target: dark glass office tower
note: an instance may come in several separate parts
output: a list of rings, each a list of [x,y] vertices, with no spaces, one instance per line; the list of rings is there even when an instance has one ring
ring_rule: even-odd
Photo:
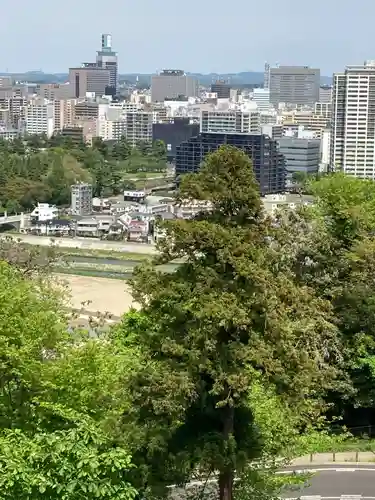
[[[261,195],[275,193],[279,193],[285,191],[285,160],[283,156],[279,151],[277,142],[268,136],[259,134],[254,135],[244,134],[203,133],[184,142],[177,147],[176,158],[176,175],[177,179],[183,174],[197,171],[206,154],[214,151],[224,144],[232,145],[242,150],[252,159],[255,175],[260,187]]]
[[[182,143],[199,134],[200,127],[199,123],[191,123],[190,118],[180,117],[176,117],[168,122],[158,123],[153,124],[153,141],[161,140],[165,143],[167,152],[167,158],[169,162],[174,162],[176,157],[176,148]]]
[[[218,80],[211,84],[211,92],[216,93],[217,93],[217,97],[220,99],[229,99],[230,97],[230,92],[231,88],[229,84],[226,81],[222,80]]]

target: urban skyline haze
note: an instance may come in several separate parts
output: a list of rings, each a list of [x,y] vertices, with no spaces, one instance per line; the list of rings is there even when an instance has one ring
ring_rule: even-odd
[[[275,0],[257,4],[246,0],[239,0],[229,4],[223,0],[207,3],[196,0],[164,0],[160,3],[153,0],[114,0],[109,4],[111,8],[99,7],[89,0],[65,0],[57,4],[44,0],[31,3],[25,0],[19,0],[16,8],[11,7],[9,0],[0,0],[2,15],[0,71],[16,72],[38,70],[49,72],[66,72],[69,67],[95,59],[95,51],[100,48],[100,33],[113,34],[113,48],[118,52],[120,73],[151,73],[166,67],[177,68],[204,73],[217,72],[261,71],[266,60],[272,65],[278,62],[282,65],[307,65],[320,68],[323,75],[329,75],[349,64],[361,64],[366,59],[375,59],[375,40],[372,36],[372,20],[375,13],[375,4],[370,0],[360,0],[357,10],[349,0],[318,0],[305,4],[297,0],[282,2]]]

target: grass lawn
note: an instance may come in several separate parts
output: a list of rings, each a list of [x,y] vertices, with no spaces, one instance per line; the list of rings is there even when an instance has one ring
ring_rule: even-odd
[[[69,248],[65,248],[58,246],[58,252],[64,255],[69,256],[79,256],[94,257],[106,259],[113,259],[126,261],[130,260],[142,262],[156,256],[154,254],[146,254],[130,252],[124,252],[108,250],[89,249]]]
[[[148,254],[132,252],[125,252],[108,250],[92,249],[82,249],[78,248],[62,247],[60,245],[55,249],[59,254],[67,256],[73,256],[94,257],[106,259],[113,259],[126,261],[131,260],[140,262],[155,257],[155,254]],[[45,248],[47,251],[50,247],[46,246],[34,245],[27,243],[21,242],[24,247],[29,248],[35,248],[36,246],[40,249]]]
[[[170,185],[173,181],[173,179],[171,178],[164,178],[160,179],[154,178],[149,178],[147,179],[140,179],[136,181],[134,181],[134,183],[137,189],[142,189],[146,187],[146,189],[150,189],[156,187],[162,187]]]
[[[106,278],[124,280],[131,278],[131,273],[126,273],[110,271],[101,272],[97,270],[93,269],[76,269],[56,266],[53,270],[54,273],[63,275],[64,274],[69,275],[89,277],[98,278]]]
[[[137,179],[141,180],[146,179],[150,179],[164,176],[164,172],[138,172],[133,173],[124,173],[123,178],[127,180],[133,179]]]
[[[375,439],[355,438],[349,438],[342,442],[337,444],[337,449],[331,450],[337,452],[354,451],[352,452],[359,451],[375,451]],[[374,457],[375,459],[375,454]]]

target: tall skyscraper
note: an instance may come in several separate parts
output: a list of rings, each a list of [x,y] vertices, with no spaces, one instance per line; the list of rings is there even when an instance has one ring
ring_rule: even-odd
[[[96,61],[96,65],[101,68],[109,70],[110,74],[110,86],[114,89],[114,93],[117,94],[118,90],[118,59],[117,54],[112,48],[112,36],[109,34],[102,34],[101,39],[101,50],[97,51]]]
[[[375,61],[366,61],[363,65],[353,66],[348,66],[343,73],[334,74],[332,105],[332,129],[330,159],[330,170],[341,169],[347,174],[375,179]]]
[[[320,70],[311,68],[307,66],[280,66],[270,68],[269,82],[270,94],[270,103],[277,107],[281,103],[300,105],[314,105],[314,103],[319,101],[320,79]]]

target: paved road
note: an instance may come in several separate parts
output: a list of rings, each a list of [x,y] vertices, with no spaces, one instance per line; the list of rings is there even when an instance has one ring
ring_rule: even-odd
[[[303,473],[307,475],[311,474],[304,485],[295,486],[290,489],[285,491],[281,498],[285,500],[299,499],[304,500],[375,500],[375,463],[366,463],[362,464],[338,464],[314,465],[301,468],[300,466],[292,466],[278,472],[280,474]],[[185,490],[172,487],[172,492],[171,496],[172,500],[184,500],[189,498]],[[215,492],[218,484],[214,478],[205,485],[208,491]],[[191,481],[188,488],[200,490],[204,483],[203,481]]]
[[[347,496],[361,496],[375,499],[375,464],[370,464],[320,465],[315,465],[301,469],[300,467],[288,468],[288,470],[294,470],[297,472],[311,472],[313,475],[305,486],[285,492],[283,498],[298,498],[302,496],[319,496],[333,499],[340,498],[342,495]]]

